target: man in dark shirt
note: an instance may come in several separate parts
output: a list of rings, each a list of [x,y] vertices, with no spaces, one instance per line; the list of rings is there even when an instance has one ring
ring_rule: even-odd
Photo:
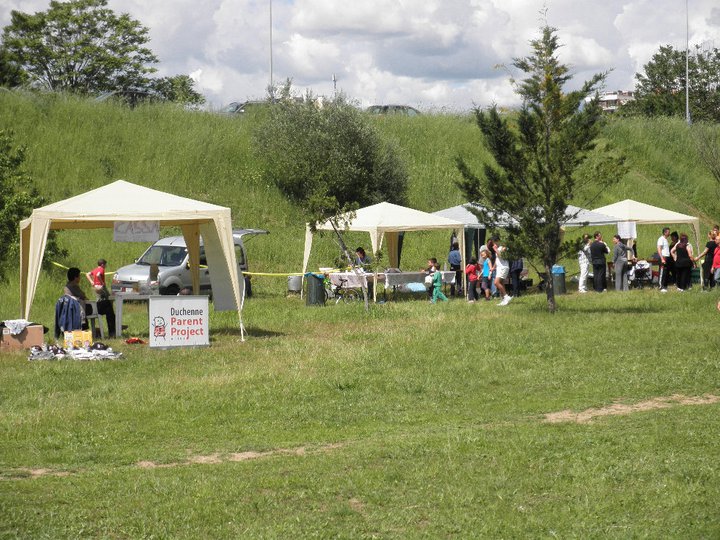
[[[453,242],[452,247],[448,255],[448,263],[450,266],[450,270],[456,271],[455,282],[451,284],[450,290],[451,296],[463,296],[463,284],[462,257],[459,249],[459,245],[457,242]]]
[[[602,236],[599,231],[594,233],[594,240],[590,246],[590,251],[591,261],[593,268],[593,278],[594,290],[597,292],[603,292],[606,288],[606,260],[605,256],[609,253],[609,248],[606,243],[602,240]]]

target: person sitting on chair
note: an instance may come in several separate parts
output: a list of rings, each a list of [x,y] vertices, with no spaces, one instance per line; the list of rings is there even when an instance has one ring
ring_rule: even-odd
[[[84,326],[85,326],[84,321],[87,313],[86,310],[87,308],[86,303],[88,299],[80,286],[80,278],[81,272],[79,268],[73,267],[68,269],[67,274],[67,278],[68,280],[63,290],[63,294],[75,298],[80,304]]]

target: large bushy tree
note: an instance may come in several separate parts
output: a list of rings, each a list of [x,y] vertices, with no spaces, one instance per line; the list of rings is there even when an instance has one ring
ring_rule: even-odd
[[[68,91],[80,93],[94,93],[147,88],[149,83],[148,75],[156,70],[151,66],[158,61],[155,55],[145,46],[149,39],[147,29],[127,14],[116,15],[114,11],[107,7],[107,0],[72,0],[65,2],[52,1],[48,10],[34,14],[12,11],[10,24],[4,28],[2,47],[5,53],[8,68],[17,69],[26,77],[31,85],[53,91]]]
[[[635,100],[629,103],[621,109],[623,114],[628,115],[638,114],[646,116],[685,116],[686,104],[686,53],[671,46],[661,46],[644,68],[644,72],[636,74]],[[720,122],[720,50],[716,48],[705,50],[696,46],[690,53],[688,60],[689,106],[692,120]]]
[[[400,204],[405,204],[408,181],[408,174],[394,147],[384,140],[370,122],[369,118],[340,95],[321,104],[313,99],[298,100],[288,98],[287,87],[278,100],[269,102],[266,117],[255,134],[257,149],[264,162],[264,174],[267,180],[278,186],[286,196],[306,209],[311,222],[321,221],[349,209],[385,201]]]
[[[35,188],[30,177],[24,169],[25,153],[25,148],[15,144],[11,133],[0,129],[0,236],[3,240],[4,247],[0,252],[0,279],[5,278],[10,265],[16,265],[19,258],[19,222],[30,215],[33,209],[43,205],[44,201]],[[48,237],[45,262],[55,258],[64,256],[65,252],[58,248],[54,231]]]
[[[163,99],[176,103],[192,105],[199,105],[205,103],[205,99],[203,95],[196,91],[194,87],[195,81],[187,75],[174,75],[176,76],[165,77],[154,79],[151,84],[153,90]]]
[[[600,152],[596,145],[601,118],[601,111],[596,100],[585,101],[605,79],[605,74],[597,74],[575,91],[565,92],[564,87],[571,78],[568,67],[559,62],[557,56],[559,45],[555,29],[545,25],[539,39],[531,41],[532,54],[524,58],[515,59],[513,65],[528,75],[515,87],[524,102],[520,112],[510,117],[503,115],[494,106],[488,111],[476,110],[476,120],[495,163],[485,165],[481,173],[474,173],[462,158],[458,158],[458,166],[462,176],[459,186],[469,200],[481,206],[476,212],[481,220],[491,227],[503,226],[507,232],[506,242],[516,254],[540,261],[549,277],[553,265],[563,256],[575,251],[577,242],[563,241],[561,227],[569,218],[566,211],[581,183],[589,183],[597,193],[616,180],[622,171],[622,161],[604,149]],[[549,310],[554,313],[556,306],[552,280],[548,280],[546,291]]]

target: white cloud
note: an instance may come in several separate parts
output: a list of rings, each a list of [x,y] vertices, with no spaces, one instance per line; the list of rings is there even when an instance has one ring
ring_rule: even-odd
[[[496,64],[512,65],[512,58],[529,54],[528,40],[537,37],[542,20],[557,28],[563,45],[560,58],[571,64],[578,82],[597,72],[613,69],[607,82],[610,88],[631,88],[634,77],[661,44],[685,46],[685,4],[676,0],[608,0],[593,3],[574,0],[365,0],[353,3],[334,0],[273,0],[273,58],[275,82],[291,77],[298,89],[327,94],[332,92],[332,73],[337,75],[339,88],[365,104],[399,102],[430,108],[451,107],[464,110],[475,104],[517,104],[505,73],[494,68]],[[150,47],[160,59],[159,74],[192,73],[198,87],[215,105],[238,99],[263,96],[269,80],[270,39],[269,0],[173,0],[166,2],[146,0],[109,0],[109,6],[119,12],[128,12],[150,29]],[[706,42],[720,48],[720,11],[715,0],[694,0],[690,4],[690,42]],[[48,9],[49,0],[4,0],[0,9],[0,25],[9,23],[11,9],[33,12]]]

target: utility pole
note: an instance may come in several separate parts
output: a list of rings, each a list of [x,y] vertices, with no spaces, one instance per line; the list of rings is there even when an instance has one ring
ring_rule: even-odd
[[[686,121],[688,125],[692,125],[689,106],[689,9],[688,4],[689,0],[686,0],[686,90],[685,88],[686,97],[685,95],[686,101],[685,105],[686,111]]]

